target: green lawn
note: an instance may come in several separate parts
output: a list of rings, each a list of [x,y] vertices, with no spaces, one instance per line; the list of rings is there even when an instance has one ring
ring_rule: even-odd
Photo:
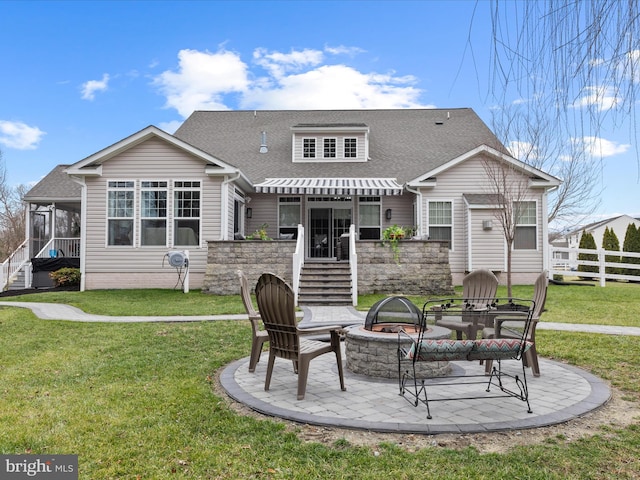
[[[505,454],[484,454],[472,449],[426,448],[412,454],[389,442],[375,448],[357,447],[342,439],[331,445],[303,442],[276,420],[268,421],[238,415],[214,391],[212,384],[216,371],[233,360],[250,354],[250,328],[248,322],[94,324],[39,320],[28,310],[0,306],[0,453],[24,453],[79,454],[80,479],[210,479],[223,478],[380,479],[395,478],[566,479],[637,478],[640,471],[640,418],[627,428],[594,428],[592,437],[574,440],[552,437],[545,444],[514,448]],[[640,338],[539,331],[537,344],[540,354],[581,366],[619,387],[628,399],[640,401]],[[20,301],[56,301],[73,304],[85,310],[107,315],[242,313],[240,298],[156,290],[152,291],[53,292],[10,299]],[[639,326],[638,285],[612,284],[605,288],[550,286],[547,320],[560,321],[556,316],[570,317],[563,320]],[[627,305],[614,315],[611,304]],[[522,287],[522,296],[531,296],[531,288]],[[376,301],[368,296],[361,303]]]

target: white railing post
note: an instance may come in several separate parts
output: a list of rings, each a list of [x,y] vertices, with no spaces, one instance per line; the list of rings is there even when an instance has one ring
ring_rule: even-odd
[[[352,283],[352,305],[357,307],[358,299],[358,275],[357,266],[356,239],[356,235],[355,224],[351,224],[349,230],[349,261],[351,273]]]
[[[296,247],[292,259],[292,286],[294,293],[295,305],[298,306],[299,287],[301,272],[304,265],[304,247],[305,243],[304,236],[304,228],[300,223],[298,226]]]
[[[599,269],[600,279],[600,286],[603,287],[606,285],[606,277],[605,254],[604,256],[605,251],[602,249],[597,250],[598,256]]]
[[[185,271],[185,275],[183,283],[183,293],[189,293],[189,272],[190,268],[189,261],[189,250],[184,250],[185,257],[187,262]]]

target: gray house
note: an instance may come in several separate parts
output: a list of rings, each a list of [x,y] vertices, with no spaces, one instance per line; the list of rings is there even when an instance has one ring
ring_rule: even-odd
[[[168,250],[188,251],[190,284],[194,289],[204,286],[211,275],[211,251],[225,242],[241,243],[259,229],[292,255],[288,271],[295,286],[300,264],[316,262],[338,262],[351,254],[352,275],[365,260],[363,247],[372,242],[380,244],[385,229],[392,225],[406,226],[415,242],[436,242],[446,249],[452,282],[458,285],[466,272],[487,267],[499,275],[506,270],[506,245],[498,221],[504,192],[496,191],[488,171],[497,166],[525,187],[518,197],[519,209],[512,260],[513,283],[530,283],[546,266],[547,192],[560,184],[560,180],[514,159],[472,109],[419,109],[411,110],[271,111],[195,111],[172,136],[152,125],[72,165],[57,167],[24,197],[30,206],[30,236],[30,257],[45,256],[52,248],[79,255],[84,289],[148,287],[173,287],[176,275],[162,262]]]

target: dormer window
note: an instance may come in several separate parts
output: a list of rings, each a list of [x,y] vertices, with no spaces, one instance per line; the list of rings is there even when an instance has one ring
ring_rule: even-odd
[[[303,157],[306,158],[315,158],[316,156],[316,139],[314,138],[304,138],[303,141]]]
[[[324,152],[323,157],[326,158],[336,158],[336,138],[325,138],[324,141]]]
[[[339,124],[301,124],[291,127],[292,135],[292,162],[367,162],[369,158],[369,126],[359,123]]]

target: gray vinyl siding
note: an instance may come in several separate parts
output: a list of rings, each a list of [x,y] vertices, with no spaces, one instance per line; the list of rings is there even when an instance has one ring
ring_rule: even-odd
[[[272,238],[277,238],[277,204],[279,195],[273,194],[258,194],[254,195],[249,195],[253,198],[247,206],[252,209],[252,219],[246,219],[245,231],[246,235],[250,235],[263,225],[267,224],[267,233]]]
[[[428,227],[428,201],[453,201],[453,246],[450,252],[451,273],[463,273],[469,271],[470,259],[474,269],[481,266],[502,267],[494,269],[504,271],[504,262],[499,258],[506,255],[504,248],[496,248],[495,242],[499,241],[504,244],[501,227],[490,209],[474,209],[468,212],[462,194],[481,194],[496,193],[490,188],[482,158],[477,156],[438,174],[436,188],[422,188],[423,197],[422,216],[423,233]],[[543,265],[542,215],[547,213],[542,211],[542,191],[531,189],[525,200],[537,200],[538,226],[537,230],[538,246],[537,250],[513,250],[512,267],[514,272],[541,272]],[[493,221],[493,229],[489,232],[482,231],[482,223],[484,219]],[[468,223],[471,223],[471,232],[468,231]]]
[[[506,251],[504,235],[501,227],[495,219],[495,211],[483,209],[471,209],[469,212],[469,224],[471,243],[470,247],[466,249],[469,253],[468,268],[471,271],[484,268],[497,272],[505,271],[506,267]],[[492,227],[490,230],[483,230],[483,221],[491,219]]]
[[[206,163],[154,137],[105,162],[100,177],[86,177],[87,196],[86,211],[86,260],[85,281],[94,288],[101,288],[100,276],[104,274],[121,274],[124,284],[128,276],[143,284],[122,285],[123,288],[148,288],[164,285],[167,281],[175,283],[176,269],[163,264],[164,255],[171,249],[188,249],[190,258],[190,273],[193,279],[202,278],[205,272],[207,255],[207,240],[220,238],[220,191],[221,179],[208,177],[204,172]],[[139,206],[140,180],[154,180],[170,182],[174,180],[201,181],[201,192],[200,245],[187,247],[139,246]],[[107,246],[107,186],[109,180],[135,180],[135,192],[134,246]],[[172,208],[172,190],[170,188],[168,209]],[[173,231],[172,221],[168,220],[168,230]]]
[[[417,222],[414,217],[414,210],[415,196],[412,194],[403,194],[405,195],[393,196],[385,196],[381,197],[382,202],[381,206],[382,226],[382,230],[394,224],[408,228],[414,228]],[[392,209],[392,218],[387,221],[385,214],[387,209]]]

